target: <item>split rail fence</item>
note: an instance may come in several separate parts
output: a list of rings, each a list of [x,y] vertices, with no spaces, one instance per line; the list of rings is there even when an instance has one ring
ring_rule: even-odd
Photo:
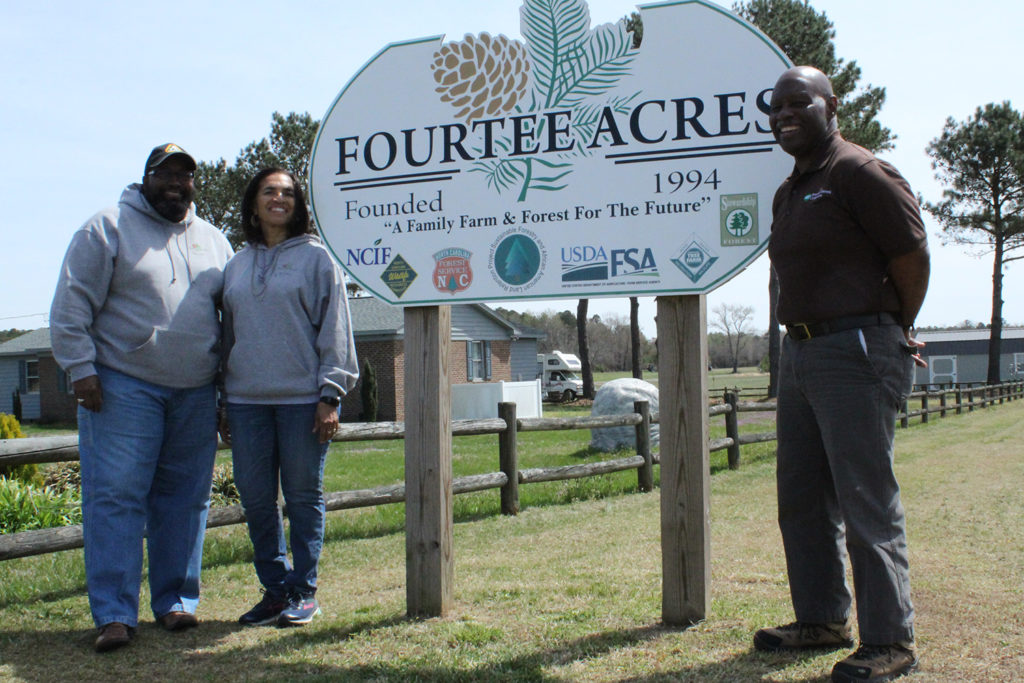
[[[519,485],[531,483],[574,479],[636,469],[639,491],[654,490],[653,464],[659,464],[659,456],[651,450],[651,425],[658,423],[658,414],[650,411],[647,401],[637,401],[631,414],[568,418],[517,418],[515,403],[499,403],[499,418],[452,421],[452,436],[499,434],[499,471],[454,478],[452,484],[453,495],[500,488],[502,514],[512,515],[519,513]],[[636,455],[590,463],[556,467],[519,469],[518,464],[519,432],[588,429],[634,426],[636,434]],[[913,417],[927,424],[931,415],[959,414],[1006,401],[1024,398],[1024,380],[996,385],[913,392],[897,418],[905,428]],[[742,412],[775,412],[776,402],[741,401],[737,390],[725,390],[723,403],[709,407],[709,417],[724,415],[726,437],[710,440],[709,452],[726,450],[729,469],[740,468],[740,446],[776,440],[775,431],[740,434],[738,414]],[[70,526],[0,535],[0,561],[82,547],[82,525]],[[0,440],[0,466],[74,461],[78,459],[78,436]],[[405,484],[401,483],[376,488],[325,493],[326,509],[331,511],[405,502]],[[343,423],[333,440],[340,442],[405,439],[405,425],[400,422]],[[240,505],[210,508],[208,528],[244,523],[245,517]]]

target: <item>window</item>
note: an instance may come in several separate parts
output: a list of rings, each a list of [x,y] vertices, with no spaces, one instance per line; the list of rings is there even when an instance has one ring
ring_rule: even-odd
[[[63,371],[58,368],[57,381],[57,387],[58,393],[73,395],[74,394],[73,385],[70,373],[66,371]]]
[[[469,341],[467,344],[467,381],[483,381],[491,378],[491,370],[490,343],[486,341]]]
[[[26,360],[21,362],[20,367],[20,386],[22,393],[39,393],[39,364],[38,360]]]

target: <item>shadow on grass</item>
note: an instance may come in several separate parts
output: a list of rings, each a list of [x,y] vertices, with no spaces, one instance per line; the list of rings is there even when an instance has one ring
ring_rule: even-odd
[[[359,636],[400,626],[408,620],[400,615],[334,627],[279,630],[276,637],[251,645],[236,643],[224,647],[224,641],[243,628],[234,622],[203,621],[199,628],[179,633],[166,633],[151,623],[141,624],[130,647],[102,655],[93,652],[94,630],[27,632],[0,631],[0,665],[19,680],[43,683],[73,675],[76,680],[152,680],[172,677],[221,681],[262,679],[266,680],[469,681],[564,681],[564,676],[550,672],[571,662],[599,658],[623,648],[631,648],[680,630],[658,625],[602,632],[563,642],[555,642],[526,654],[464,665],[424,664],[430,653],[421,653],[413,660],[382,659],[371,664],[340,665],[302,659],[303,650],[345,642]],[[623,679],[632,683],[656,683],[672,681],[706,681],[759,680],[799,660],[798,655],[768,655],[750,650],[716,662]],[[437,632],[431,637],[443,646],[445,619],[423,621]],[[826,681],[823,676],[803,680]]]

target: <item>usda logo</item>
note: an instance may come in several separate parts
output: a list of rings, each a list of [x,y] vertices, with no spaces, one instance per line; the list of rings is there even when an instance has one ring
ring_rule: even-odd
[[[733,194],[720,196],[721,232],[721,243],[723,247],[755,245],[759,243],[757,224],[757,194]]]

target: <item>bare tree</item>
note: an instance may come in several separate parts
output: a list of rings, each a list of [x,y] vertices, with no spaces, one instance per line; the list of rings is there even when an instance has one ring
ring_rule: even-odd
[[[581,364],[584,397],[592,400],[595,396],[595,389],[589,347],[587,327],[587,315],[589,303],[589,299],[580,299],[578,303],[576,321],[577,325],[578,347]]]
[[[755,309],[751,306],[733,305],[723,303],[715,307],[712,312],[713,316],[710,322],[711,327],[725,335],[729,348],[734,373],[738,373],[738,361],[743,344],[751,332],[750,325]]]
[[[777,316],[777,304],[779,296],[779,283],[777,274],[774,267],[770,267],[769,288],[769,322],[768,339],[769,379],[768,396],[772,398],[777,397],[779,378],[779,361],[781,354],[781,332]]]
[[[630,305],[630,346],[631,352],[630,356],[632,373],[632,377],[641,380],[643,376],[641,364],[641,338],[638,313],[639,309],[638,297],[629,297]]]

